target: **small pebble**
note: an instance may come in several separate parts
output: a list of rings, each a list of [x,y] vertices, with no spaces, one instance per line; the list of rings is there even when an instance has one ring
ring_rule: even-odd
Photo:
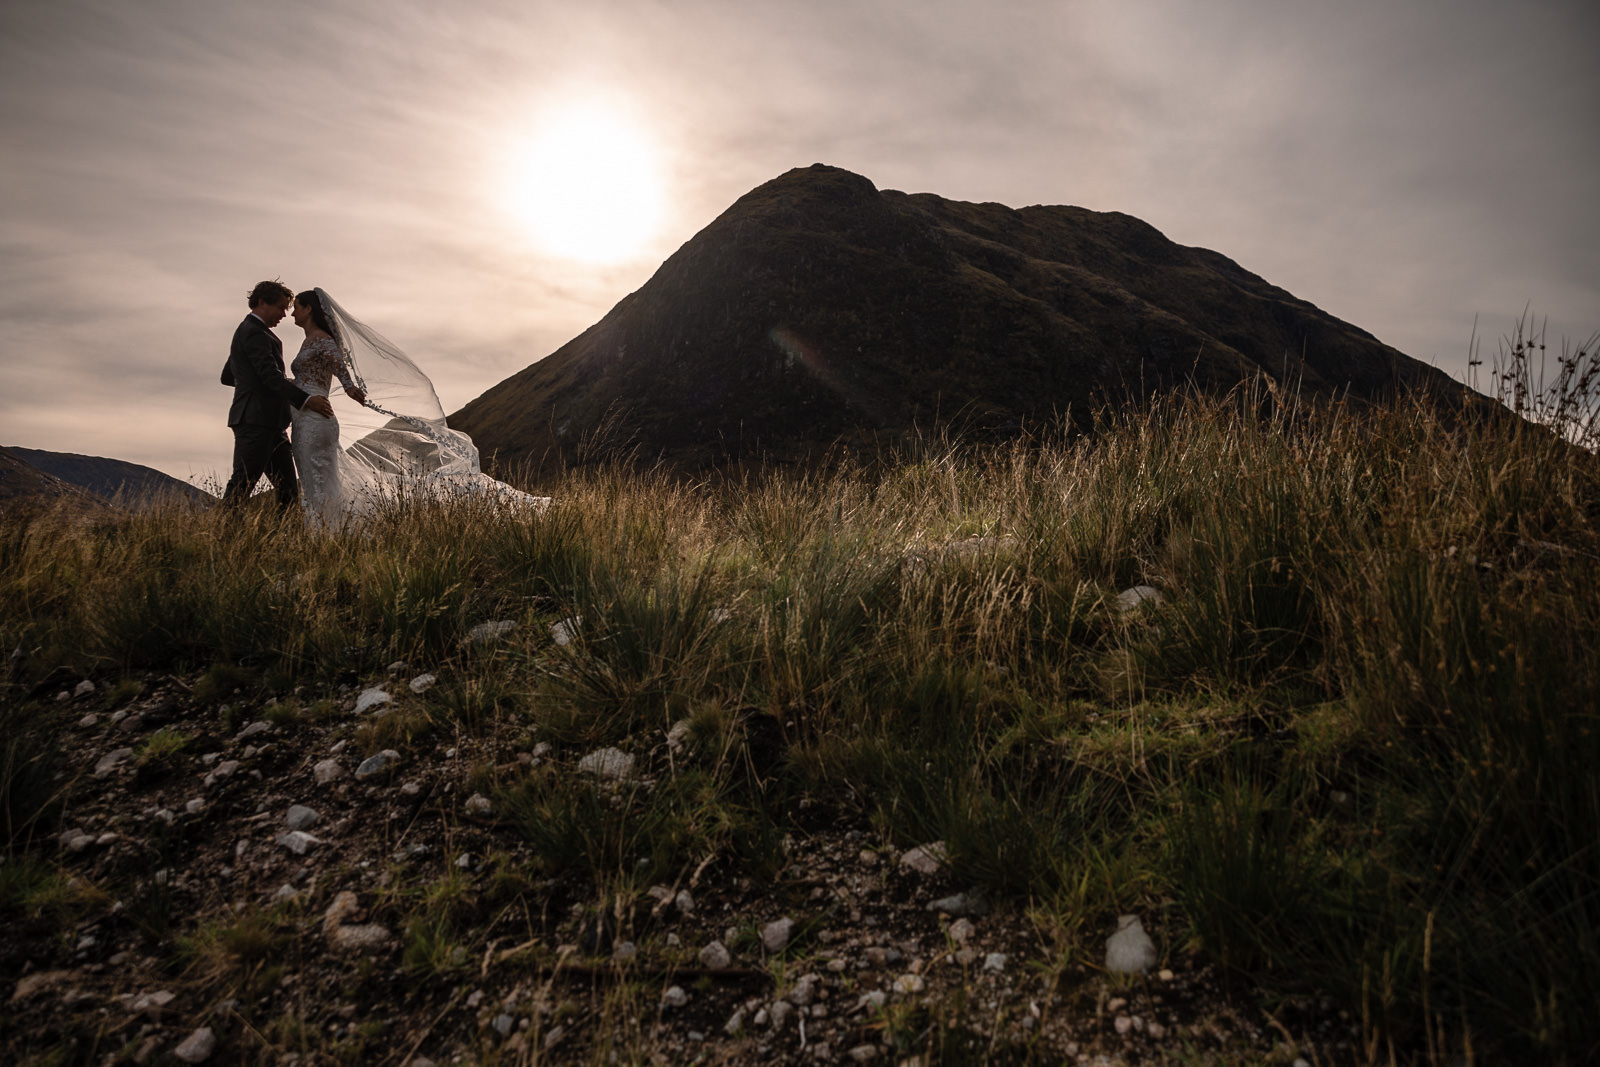
[[[913,973],[907,973],[895,978],[893,985],[895,992],[902,994],[912,994],[921,993],[925,987],[925,981],[920,975]]]
[[[681,1008],[688,1004],[689,996],[681,986],[672,985],[663,993],[661,1003],[664,1008]]]
[[[200,1063],[210,1058],[216,1048],[216,1041],[212,1029],[208,1027],[200,1027],[192,1032],[188,1037],[173,1050],[173,1056],[186,1063]]]
[[[730,952],[721,941],[712,941],[703,948],[699,954],[702,965],[711,970],[720,970],[725,969],[731,965],[732,959]]]
[[[388,769],[400,759],[400,754],[394,750],[385,750],[370,757],[361,763],[355,773],[356,780],[363,780],[379,774]]]
[[[321,816],[319,812],[307,806],[296,804],[287,809],[286,824],[289,830],[300,831],[306,830],[319,821]]]
[[[787,947],[795,927],[794,921],[786,916],[765,925],[762,930],[761,937],[763,948],[770,954],[777,954]]]
[[[943,841],[937,841],[908,850],[900,857],[900,866],[926,876],[936,875],[946,864],[948,859],[947,848]]]
[[[954,916],[981,916],[987,914],[989,906],[985,898],[980,894],[975,892],[957,894],[935,900],[926,905],[926,911],[938,912]]]

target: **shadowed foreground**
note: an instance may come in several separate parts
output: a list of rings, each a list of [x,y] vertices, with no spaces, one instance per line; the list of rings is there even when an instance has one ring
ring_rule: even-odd
[[[888,473],[791,476],[715,490],[617,470],[570,476],[543,517],[417,504],[335,537],[182,510],[75,523],[13,513],[0,520],[0,639],[18,649],[5,692],[0,968],[19,983],[0,1003],[4,1059],[89,1063],[214,1045],[213,1062],[627,1062],[867,1060],[1054,1062],[1101,1055],[1137,1062],[1588,1061],[1600,1052],[1600,940],[1600,722],[1600,473],[1592,456],[1521,424],[1447,428],[1422,406],[1351,413],[1280,405],[1263,421],[1237,398],[1181,401],[1103,423],[1094,438],[912,456]],[[1139,915],[1160,957],[1147,977],[1105,975],[1105,940],[1125,914]]]

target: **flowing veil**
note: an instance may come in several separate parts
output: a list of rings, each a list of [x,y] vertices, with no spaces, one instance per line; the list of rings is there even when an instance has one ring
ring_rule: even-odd
[[[340,413],[340,435],[343,452],[339,464],[340,479],[350,491],[345,498],[359,508],[357,501],[374,502],[406,495],[450,496],[487,495],[501,502],[544,508],[551,498],[530,496],[480,472],[478,450],[468,435],[450,428],[431,380],[400,348],[351,315],[319,287],[315,291],[353,379],[367,396],[356,414]]]

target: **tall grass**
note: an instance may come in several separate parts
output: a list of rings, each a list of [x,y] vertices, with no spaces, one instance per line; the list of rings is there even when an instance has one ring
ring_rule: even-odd
[[[480,504],[413,504],[328,536],[262,516],[169,510],[82,524],[13,515],[0,519],[0,643],[29,650],[28,671],[245,668],[265,686],[328,686],[399,657],[449,673],[429,714],[472,731],[508,730],[553,742],[555,763],[502,785],[501,801],[550,874],[587,880],[602,891],[715,867],[766,877],[782,866],[781,834],[819,817],[871,827],[898,846],[945,840],[957,878],[1031,907],[1092,958],[1093,938],[1119,910],[1176,916],[1165,934],[1271,986],[1331,992],[1403,1048],[1463,1047],[1574,1062],[1600,1055],[1599,999],[1600,784],[1600,467],[1575,430],[1450,412],[1417,400],[1380,408],[1316,407],[1248,390],[1227,398],[1178,397],[1102,417],[1094,435],[927,453],[895,469],[773,474],[736,486],[703,487],[619,468],[567,475],[546,515],[511,514]],[[639,781],[614,790],[576,775],[569,763],[602,744],[635,754]],[[473,624],[505,618],[521,626],[490,651],[462,643]],[[1115,594],[1136,583],[1157,587],[1162,599],[1125,611]],[[581,617],[575,642],[557,645],[549,624]],[[1580,352],[1565,386],[1592,378]]]

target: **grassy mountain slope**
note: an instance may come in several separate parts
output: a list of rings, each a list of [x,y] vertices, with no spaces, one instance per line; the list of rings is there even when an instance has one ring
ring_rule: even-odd
[[[648,282],[562,349],[508,378],[449,417],[490,456],[547,470],[626,447],[690,470],[758,453],[781,462],[814,454],[839,439],[870,450],[918,429],[953,423],[971,437],[1002,436],[1070,411],[1081,424],[1097,403],[1193,380],[1206,390],[1226,389],[1259,371],[1324,395],[1338,391],[1372,399],[1405,388],[1459,389],[1447,377],[1272,285],[1215,252],[1177,245],[1135,217],[1062,206],[1011,208],[878,190],[864,177],[821,164],[788,172],[744,196],[667,260]]]

